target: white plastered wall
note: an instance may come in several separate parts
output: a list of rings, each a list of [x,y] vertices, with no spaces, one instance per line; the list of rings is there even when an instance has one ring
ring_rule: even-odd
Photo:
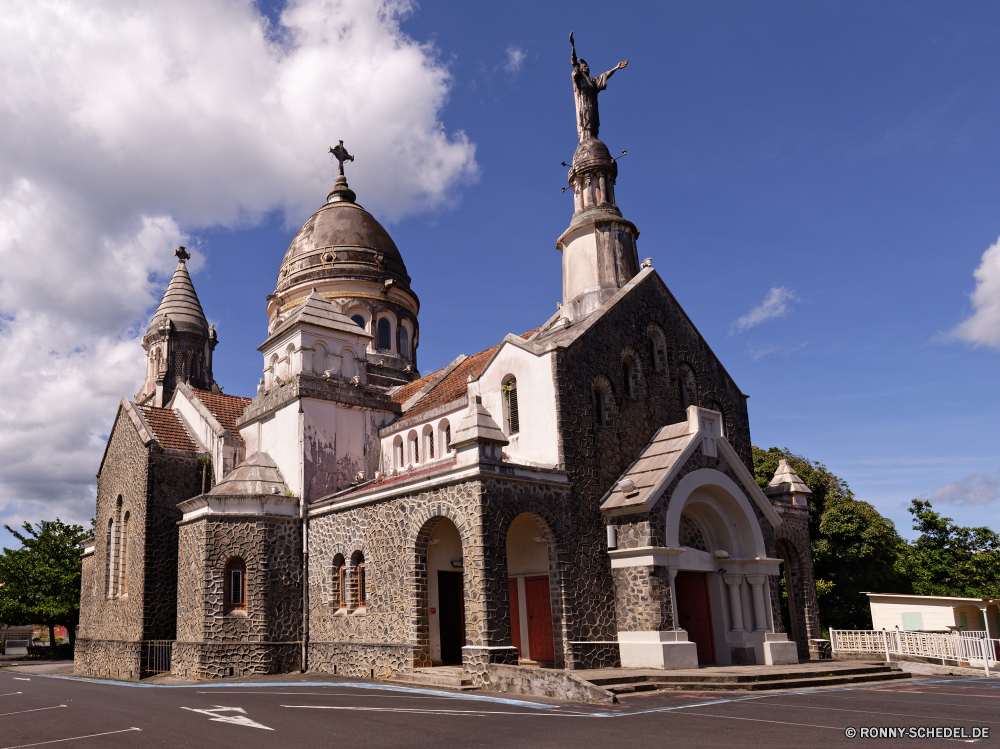
[[[378,469],[385,472],[404,469],[411,463],[408,440],[411,433],[417,434],[420,447],[420,461],[418,465],[422,466],[432,462],[444,461],[450,458],[450,452],[445,452],[443,435],[445,425],[449,425],[453,434],[466,409],[460,408],[411,425],[405,429],[381,438],[381,460]],[[431,426],[434,437],[434,459],[430,459],[423,440],[425,426]],[[398,436],[403,442],[403,462],[398,466],[393,445]]]
[[[921,613],[923,630],[945,631],[959,625],[959,609],[967,613],[968,627],[977,629],[975,614],[981,610],[974,602],[959,600],[931,600],[917,597],[909,598],[895,597],[883,598],[870,597],[870,605],[873,623],[873,629],[882,630],[904,629],[902,617],[904,613]]]
[[[508,376],[513,375],[517,381],[518,403],[520,428],[516,435],[507,435],[511,443],[504,448],[512,463],[521,461],[554,468],[558,463],[558,441],[555,404],[555,390],[552,374],[551,351],[539,356],[506,342],[491,363],[470,388],[470,395],[478,391],[484,405],[498,425],[506,431],[501,387]]]
[[[599,282],[597,263],[597,243],[595,226],[591,224],[569,234],[563,241],[563,276],[564,302],[569,301],[582,292],[598,288]]]

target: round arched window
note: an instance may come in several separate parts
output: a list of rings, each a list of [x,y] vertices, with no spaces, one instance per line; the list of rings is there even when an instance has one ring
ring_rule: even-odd
[[[377,348],[383,350],[392,350],[391,339],[391,325],[388,319],[384,318],[379,318],[377,326]]]

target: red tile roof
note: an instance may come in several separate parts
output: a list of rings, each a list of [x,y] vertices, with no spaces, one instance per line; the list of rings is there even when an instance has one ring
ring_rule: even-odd
[[[480,375],[502,344],[498,344],[491,348],[468,357],[438,383],[404,414],[405,420],[465,397],[467,393],[467,381],[471,375],[474,379]],[[437,373],[434,373],[404,387],[409,389],[418,382],[423,382],[422,388]],[[536,328],[521,335],[521,339],[527,339],[539,329]],[[411,389],[408,397],[413,395],[419,388]],[[392,399],[396,400],[403,388]],[[407,400],[403,398],[399,402]]]
[[[417,392],[441,372],[445,368],[442,368],[430,374],[426,375],[403,386],[390,397],[392,401],[398,403],[404,403]]]
[[[159,408],[143,405],[137,406],[142,412],[147,422],[153,431],[155,437],[165,449],[193,452],[197,453],[198,449],[173,411],[169,409]]]
[[[242,415],[245,409],[253,399],[197,389],[193,389],[196,395],[216,418],[224,429],[237,439],[241,438],[239,431],[236,426],[236,422]]]

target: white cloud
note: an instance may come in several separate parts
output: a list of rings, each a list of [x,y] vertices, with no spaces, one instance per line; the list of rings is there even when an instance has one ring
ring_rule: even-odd
[[[975,271],[976,287],[970,296],[974,310],[973,314],[953,329],[950,335],[978,346],[983,345],[1000,349],[1000,237],[996,242],[987,249],[982,256],[980,264]]]
[[[506,59],[503,65],[503,69],[510,73],[518,73],[522,68],[527,55],[523,49],[514,45],[509,45],[506,50]]]
[[[945,503],[974,506],[980,506],[997,502],[1000,498],[1000,471],[989,473],[975,473],[961,480],[946,484],[935,489],[929,494],[923,495],[921,499]]]
[[[784,287],[772,287],[761,303],[752,309],[746,314],[737,319],[731,332],[741,332],[757,326],[769,320],[785,316],[789,311],[791,302],[799,301],[794,292]]]
[[[457,184],[476,178],[475,149],[462,133],[448,133],[438,117],[450,87],[450,74],[431,47],[404,36],[398,22],[412,7],[406,0],[290,0],[278,28],[270,27],[251,0],[178,0],[168,3],[133,0],[38,0],[30,3],[6,3],[0,18],[0,350],[0,456],[0,521],[12,523],[60,514],[66,520],[83,521],[92,515],[93,480],[118,399],[139,389],[144,368],[138,338],[175,262],[170,251],[201,227],[243,225],[273,209],[283,209],[294,224],[318,206],[334,181],[326,148],[341,138],[358,160],[348,166],[349,183],[369,210],[388,220],[448,203]]]

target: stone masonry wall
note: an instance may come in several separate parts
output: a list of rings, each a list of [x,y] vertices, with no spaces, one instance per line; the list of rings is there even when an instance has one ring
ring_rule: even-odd
[[[578,636],[588,616],[565,617],[562,588],[574,571],[564,551],[576,530],[566,485],[517,480],[502,475],[509,470],[500,464],[493,467],[499,475],[443,485],[425,492],[401,495],[395,498],[310,519],[310,669],[354,675],[387,674],[430,663],[429,620],[427,606],[427,543],[441,517],[453,522],[462,538],[466,621],[466,659],[481,680],[489,662],[517,662],[510,638],[509,592],[506,569],[506,536],[511,523],[521,513],[530,513],[545,533],[550,553],[550,587],[556,661],[565,661],[568,637]],[[333,579],[334,559],[339,554],[348,562],[357,550],[364,555],[367,580],[367,607],[340,609]],[[567,619],[578,623],[568,628]]]
[[[177,618],[178,641],[174,650],[172,668],[173,674],[187,678],[209,678],[228,675],[230,667],[235,675],[274,673],[299,668],[301,659],[302,603],[302,549],[300,521],[296,518],[261,516],[209,516],[180,526],[179,583]],[[246,610],[227,611],[224,604],[225,568],[233,558],[240,558],[246,566]]]
[[[617,628],[619,632],[664,631],[673,629],[674,621],[670,592],[670,582],[667,568],[660,566],[636,566],[611,569],[616,593],[616,608]]]
[[[793,619],[791,637],[795,636],[800,659],[819,658],[819,652],[810,655],[810,640],[820,639],[822,635],[820,626],[814,569],[810,542],[808,517],[794,517],[778,508],[784,522],[776,530],[777,553],[784,561],[789,600],[789,614]],[[776,621],[780,621],[780,600],[776,600],[777,610]]]
[[[696,376],[699,405],[722,409],[727,437],[746,464],[751,465],[749,426],[745,398],[667,289],[651,274],[565,350],[558,351],[553,360],[561,466],[570,473],[574,493],[573,506],[577,530],[565,554],[573,563],[574,578],[565,593],[568,610],[588,611],[581,638],[602,641],[616,640],[617,630],[612,576],[609,569],[600,498],[628,467],[659,427],[687,420],[680,394],[679,366],[683,363],[691,367]],[[614,417],[610,426],[597,425],[592,384],[600,376],[606,377],[614,386]],[[650,324],[657,325],[664,333],[666,348],[662,371],[655,370],[649,334]],[[626,398],[622,359],[625,354],[635,357],[638,372],[634,398]]]

